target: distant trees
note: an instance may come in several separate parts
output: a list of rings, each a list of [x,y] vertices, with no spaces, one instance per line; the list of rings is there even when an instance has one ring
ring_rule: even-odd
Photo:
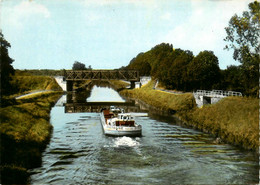
[[[200,52],[198,56],[194,57],[192,52],[188,50],[185,51],[181,49],[174,49],[172,45],[163,43],[154,47],[149,51],[142,53],[138,54],[135,58],[133,58],[128,66],[128,69],[134,69],[139,70],[141,75],[150,74],[153,78],[157,78],[166,88],[187,91],[199,89],[210,89],[219,85],[220,81],[220,69],[218,65],[218,59],[212,51],[206,51]]]
[[[91,66],[90,64],[89,66],[90,67],[86,68],[85,64],[81,63],[82,62],[75,61],[73,65],[72,70],[83,70],[92,69]]]
[[[10,43],[6,40],[5,39],[1,31],[0,32],[0,69],[1,85],[0,83],[1,97],[3,96],[1,95],[5,95],[9,94],[12,88],[12,87],[10,83],[11,79],[11,75],[13,75],[15,70],[14,69],[12,65],[13,61],[14,61],[13,59],[9,57],[8,48],[12,47],[11,46]]]

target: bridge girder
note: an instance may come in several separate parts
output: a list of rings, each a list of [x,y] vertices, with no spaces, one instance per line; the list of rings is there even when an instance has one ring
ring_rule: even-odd
[[[117,80],[136,81],[140,81],[139,71],[133,70],[67,70],[65,71],[64,72],[64,76],[66,81],[74,81],[93,80]]]

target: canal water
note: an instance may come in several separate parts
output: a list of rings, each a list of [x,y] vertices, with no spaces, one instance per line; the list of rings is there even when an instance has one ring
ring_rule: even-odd
[[[162,117],[158,115],[150,114],[146,117],[136,117],[136,121],[142,125],[143,131],[142,137],[109,137],[104,135],[101,126],[99,113],[95,112],[75,113],[66,113],[62,103],[58,103],[51,111],[51,122],[54,128],[52,137],[50,142],[43,154],[43,159],[42,166],[31,170],[31,183],[34,184],[254,184],[258,183],[259,166],[257,157],[253,153],[242,151],[232,146],[225,144],[215,144],[212,137],[199,131],[178,126],[173,119]],[[124,101],[115,91],[109,88],[99,87],[94,86],[91,94],[87,101]],[[63,96],[61,101],[67,98]]]

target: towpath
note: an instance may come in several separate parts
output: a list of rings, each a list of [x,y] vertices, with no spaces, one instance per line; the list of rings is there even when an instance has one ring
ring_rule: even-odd
[[[15,97],[16,99],[20,99],[25,98],[32,95],[40,94],[46,92],[50,92],[53,90],[39,90],[41,91],[36,91],[32,92],[22,95]]]
[[[157,90],[169,93],[179,95],[180,94],[184,94],[189,92],[184,92],[186,93],[178,91],[170,90],[159,88],[158,87],[159,82],[158,79],[154,85],[154,88],[152,89]]]
[[[49,92],[53,90],[38,90],[40,91],[36,91],[25,94],[15,97],[17,99],[25,98],[25,97],[38,94],[46,92]],[[66,91],[66,82],[63,81],[63,76],[56,76],[54,77],[59,86],[61,87],[63,91]]]

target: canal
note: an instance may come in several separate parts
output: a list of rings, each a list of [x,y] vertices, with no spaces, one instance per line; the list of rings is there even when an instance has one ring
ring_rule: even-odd
[[[95,112],[73,113],[66,113],[63,104],[58,102],[52,109],[51,114],[51,123],[54,127],[52,137],[50,143],[43,153],[42,166],[31,170],[31,183],[34,184],[254,184],[258,183],[259,166],[258,159],[255,154],[247,151],[242,151],[228,144],[215,144],[214,139],[210,135],[191,129],[179,127],[173,119],[150,113],[145,117],[136,117],[136,121],[142,125],[143,131],[142,137],[109,137],[104,135],[101,126],[99,113]],[[90,95],[87,99],[87,102],[120,101],[125,101],[114,90],[107,87],[100,87],[94,86]],[[66,101],[66,94],[60,99]],[[139,113],[144,111],[138,107]]]

